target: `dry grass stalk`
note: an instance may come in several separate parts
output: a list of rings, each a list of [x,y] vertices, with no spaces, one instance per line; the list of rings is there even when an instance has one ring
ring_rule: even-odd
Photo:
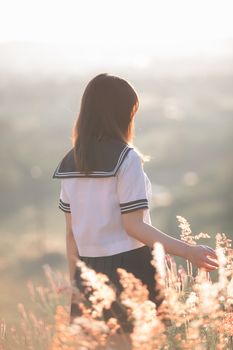
[[[181,265],[177,268],[174,258],[164,252],[163,247],[159,244],[154,244],[152,263],[156,268],[155,280],[157,288],[161,287],[161,297],[163,301],[158,309],[152,301],[148,300],[148,289],[135,276],[122,269],[118,269],[119,278],[124,289],[120,296],[121,303],[127,308],[128,318],[132,321],[133,329],[130,335],[132,350],[169,349],[224,350],[233,348],[233,251],[231,247],[231,240],[223,233],[217,233],[216,238],[216,251],[219,263],[218,278],[217,282],[213,283],[208,272],[199,268],[195,277],[192,273],[192,266],[187,265],[188,272]],[[20,321],[19,327],[8,325],[2,319],[0,346],[0,350],[69,350],[116,349],[112,343],[108,341],[109,337],[116,335],[120,328],[119,322],[116,317],[110,318],[107,322],[103,320],[102,313],[103,309],[111,306],[116,296],[115,292],[105,275],[95,273],[81,262],[79,263],[86,286],[92,291],[88,305],[79,291],[69,284],[68,277],[52,270],[47,264],[44,269],[50,287],[35,286],[30,280],[27,285],[35,311],[27,308],[19,302],[18,307]],[[178,218],[182,232],[181,238],[194,245],[199,238],[209,238],[209,235],[201,233],[193,236],[188,221],[179,216]],[[75,293],[79,304],[83,311],[82,315],[75,318],[71,325],[69,321],[69,305],[71,293]],[[168,318],[170,322],[166,327],[163,320]],[[119,349],[126,349],[123,344]]]

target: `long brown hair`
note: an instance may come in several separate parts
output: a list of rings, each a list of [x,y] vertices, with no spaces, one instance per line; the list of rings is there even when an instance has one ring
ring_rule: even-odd
[[[132,144],[134,133],[134,120],[133,116],[139,107],[139,101],[137,93],[130,83],[120,77],[106,73],[102,73],[93,78],[88,84],[85,89],[82,97],[80,111],[72,130],[72,142],[75,152],[75,159],[80,171],[89,172],[95,163],[93,147],[95,147],[94,141],[104,136],[109,136],[119,140],[127,144]]]

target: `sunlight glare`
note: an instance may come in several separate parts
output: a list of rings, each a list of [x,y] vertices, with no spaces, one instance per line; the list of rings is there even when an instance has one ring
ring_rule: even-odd
[[[37,2],[28,0],[8,0],[4,5],[0,15],[0,42],[15,41],[24,41],[63,44],[77,44],[81,47],[85,47],[90,51],[103,45],[112,51],[116,46],[126,50],[136,46],[140,52],[149,48],[156,51],[162,51],[168,55],[181,50],[190,52],[201,46],[203,41],[233,36],[233,22],[231,18],[231,2],[226,0],[219,1],[179,0],[173,1],[163,0],[127,1],[119,0],[119,2],[103,0],[96,2],[88,0],[84,1],[76,0],[65,1],[43,0]],[[134,64],[139,67],[147,64],[146,59],[142,58],[136,58]]]

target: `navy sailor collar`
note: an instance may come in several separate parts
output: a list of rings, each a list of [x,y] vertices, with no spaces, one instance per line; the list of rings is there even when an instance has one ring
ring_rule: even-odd
[[[103,177],[109,177],[116,176],[117,172],[129,151],[134,148],[121,141],[107,136],[103,136],[100,140],[96,140],[96,145],[95,149],[96,155],[96,165],[94,169],[86,175],[86,174],[77,170],[75,165],[74,154],[74,147],[68,151],[59,163],[54,172],[52,178],[66,178],[89,177],[94,177],[98,178]]]

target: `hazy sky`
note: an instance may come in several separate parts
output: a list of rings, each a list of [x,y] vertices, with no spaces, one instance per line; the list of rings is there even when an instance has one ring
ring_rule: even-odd
[[[1,1],[0,22],[0,42],[13,41],[27,41],[53,43],[94,44],[107,44],[111,49],[116,44],[124,46],[133,45],[143,45],[147,46],[160,45],[173,45],[185,42],[190,42],[194,44],[203,40],[210,40],[218,38],[233,37],[233,23],[232,19],[233,7],[233,1],[217,0],[143,0],[38,0],[7,0]]]
[[[21,45],[16,53],[5,45],[0,55],[0,64],[5,67],[17,67],[21,70],[34,64],[39,64],[51,70],[56,62],[61,62],[66,68],[79,66],[86,67],[102,64],[106,65],[115,64],[119,66],[134,66],[142,69],[148,65],[152,57],[172,59],[178,57],[215,57],[229,52],[232,48],[232,41],[224,41],[225,38],[233,38],[233,23],[232,19],[233,7],[233,0],[81,0],[0,0],[0,43],[17,42],[41,43],[42,50],[33,53]]]

